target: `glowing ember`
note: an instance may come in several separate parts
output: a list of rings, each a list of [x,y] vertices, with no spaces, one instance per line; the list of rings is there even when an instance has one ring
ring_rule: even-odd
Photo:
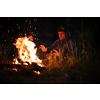
[[[17,72],[18,71],[17,68],[13,68],[12,70],[15,70]]]
[[[40,72],[38,71],[32,71],[35,72],[35,73],[40,75]]]
[[[38,63],[36,64],[39,65],[41,67],[46,67],[42,64],[42,60],[39,59],[36,55],[37,49],[35,43],[30,40],[30,38],[29,38],[25,36],[26,37],[18,37],[20,38],[16,39],[16,43],[14,43],[14,44],[18,50],[19,57],[18,58],[22,60],[24,65],[28,65],[28,64],[24,62],[29,62],[27,63],[32,64],[32,62]],[[14,59],[13,65],[14,64],[22,64],[20,63],[19,63],[17,59]]]

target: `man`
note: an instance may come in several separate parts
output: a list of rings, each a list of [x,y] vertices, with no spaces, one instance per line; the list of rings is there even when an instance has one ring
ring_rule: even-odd
[[[67,56],[71,56],[74,52],[75,47],[73,42],[72,41],[69,37],[72,36],[70,34],[65,27],[60,27],[60,29],[59,27],[57,31],[58,31],[59,40],[58,38],[50,47],[45,47],[44,45],[40,45],[41,50],[45,53],[49,53],[52,49],[54,51],[57,56],[61,55],[60,54],[59,51],[58,51],[54,49],[59,49],[63,50],[63,57]]]

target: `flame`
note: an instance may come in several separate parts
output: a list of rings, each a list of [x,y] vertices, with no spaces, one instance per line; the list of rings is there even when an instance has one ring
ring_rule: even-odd
[[[16,59],[12,59],[15,61],[11,63],[15,64],[22,64],[20,63],[19,63],[17,59],[15,58]]]
[[[22,64],[27,65],[28,65],[28,64],[24,62],[29,62],[27,63],[32,64],[32,62],[38,63],[36,64],[40,66],[40,67],[44,67],[43,63],[42,65],[42,60],[39,59],[36,54],[37,51],[36,44],[29,39],[31,38],[26,37],[26,34],[25,37],[18,37],[20,38],[16,39],[16,43],[14,43],[14,44],[18,50],[19,57],[18,58],[22,60],[24,63]],[[19,63],[17,59],[15,57],[13,64],[20,64],[22,63]]]

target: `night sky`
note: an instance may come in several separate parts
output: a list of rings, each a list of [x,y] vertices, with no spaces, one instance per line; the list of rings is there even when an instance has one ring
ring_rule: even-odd
[[[100,46],[96,44],[100,43],[99,42],[99,28],[100,18],[98,17],[66,17],[28,17],[30,18],[22,17],[0,17],[0,44],[5,45],[11,44],[11,43],[15,42],[15,38],[26,35],[24,34],[26,33],[28,37],[28,35],[32,35],[34,37],[34,41],[35,41],[37,45],[43,44],[47,46],[50,46],[57,38],[58,40],[57,30],[60,26],[64,26],[68,29],[72,36],[72,39],[74,39],[75,38],[73,36],[77,36],[79,31],[80,33],[85,32],[91,32],[89,33],[93,34],[93,39],[92,44],[94,48],[100,48]],[[75,37],[76,39],[78,38]]]

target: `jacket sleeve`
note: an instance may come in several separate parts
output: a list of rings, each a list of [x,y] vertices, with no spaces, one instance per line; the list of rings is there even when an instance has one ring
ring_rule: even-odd
[[[57,48],[58,40],[57,40],[49,47],[47,47],[47,53],[48,53],[52,50]]]

